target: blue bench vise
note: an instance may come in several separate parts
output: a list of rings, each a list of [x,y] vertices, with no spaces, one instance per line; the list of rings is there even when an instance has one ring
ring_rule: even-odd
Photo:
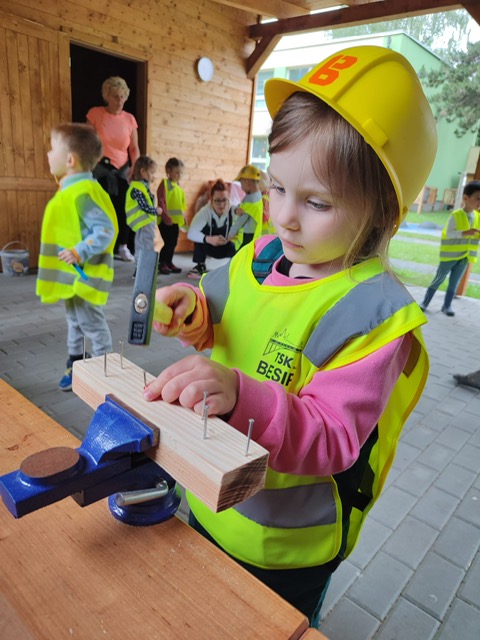
[[[0,477],[0,494],[8,510],[17,518],[70,496],[82,507],[107,497],[110,510],[117,519],[128,524],[145,526],[162,522],[174,515],[180,503],[180,495],[174,479],[163,469],[143,453],[159,444],[159,430],[147,425],[133,415],[115,399],[107,396],[106,401],[98,407],[89,426],[84,440],[79,448],[56,447],[33,454],[24,460],[18,470]]]

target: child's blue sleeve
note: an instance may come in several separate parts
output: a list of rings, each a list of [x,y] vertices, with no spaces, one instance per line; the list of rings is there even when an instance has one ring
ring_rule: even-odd
[[[83,262],[95,255],[102,253],[111,243],[115,236],[115,229],[113,224],[109,217],[88,194],[83,194],[77,198],[76,205],[81,227],[82,241],[74,247]]]

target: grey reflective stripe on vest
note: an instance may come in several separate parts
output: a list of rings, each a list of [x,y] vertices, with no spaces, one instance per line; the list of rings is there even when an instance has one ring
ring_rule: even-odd
[[[202,280],[202,287],[205,293],[212,322],[216,324],[220,323],[226,304],[229,294],[230,289],[229,284],[229,263],[206,274]]]
[[[40,246],[40,255],[46,256],[49,257],[57,257],[60,249],[59,250],[59,245],[51,243],[44,243],[42,242]]]
[[[334,524],[337,518],[336,507],[330,483],[319,483],[321,484],[303,485],[280,489],[265,489],[233,508],[245,517],[263,526],[277,528],[290,529],[303,528],[323,525]]]
[[[304,350],[304,355],[315,367],[321,367],[350,340],[356,337],[367,335],[402,308],[412,303],[413,299],[404,286],[388,273],[381,273],[369,279],[359,283],[346,295],[342,298],[323,316],[311,335]]]
[[[56,270],[52,269],[40,268],[38,272],[38,280],[46,282],[53,282],[62,284],[67,285],[72,285],[77,279],[78,275],[74,272],[71,274],[64,271]]]

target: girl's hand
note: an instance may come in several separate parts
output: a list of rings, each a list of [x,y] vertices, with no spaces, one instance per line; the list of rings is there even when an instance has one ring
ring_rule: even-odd
[[[144,398],[149,401],[154,400],[160,397],[166,402],[171,403],[178,401],[180,405],[191,409],[197,414],[202,415],[204,400],[204,393],[207,392],[206,404],[208,408],[208,415],[222,415],[230,412],[234,409],[238,395],[238,377],[234,371],[225,366],[199,355],[191,355],[168,367],[151,383],[144,389]]]
[[[196,304],[196,294],[191,288],[183,286],[168,286],[156,290],[156,301],[152,326],[156,332],[169,337],[178,335],[182,328],[187,318],[194,312]]]

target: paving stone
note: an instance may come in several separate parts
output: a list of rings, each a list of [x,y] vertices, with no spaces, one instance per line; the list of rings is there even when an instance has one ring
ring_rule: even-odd
[[[435,481],[435,487],[457,497],[462,498],[472,485],[476,477],[474,472],[452,463],[447,466],[444,471],[441,472]]]
[[[429,466],[440,471],[452,460],[455,455],[455,451],[447,447],[439,445],[436,441],[427,446],[418,457],[417,460],[424,465]]]
[[[448,521],[432,547],[435,552],[451,562],[464,569],[468,569],[480,546],[480,529],[477,527],[455,516]]]
[[[416,571],[412,579],[404,592],[409,601],[419,606],[425,611],[439,620],[443,620],[450,604],[454,598],[457,590],[465,574],[464,570],[457,567],[433,552],[428,554]]]
[[[431,548],[438,535],[438,531],[432,527],[414,518],[407,516],[402,522],[384,545],[383,551],[413,569],[415,569]]]
[[[462,585],[459,591],[459,596],[473,605],[480,609],[480,556],[477,555],[475,560],[469,569]]]
[[[416,498],[394,486],[390,486],[382,494],[370,512],[370,516],[387,527],[393,530],[397,527],[416,502]]]
[[[463,602],[459,599],[455,599],[448,618],[440,629],[438,634],[435,640],[451,640],[455,639],[462,640],[478,640],[480,633],[480,611],[467,603]]]
[[[367,518],[360,535],[360,538],[355,548],[349,557],[349,561],[359,568],[364,569],[378,552],[386,541],[392,534],[392,530],[388,527],[384,526],[373,518]]]
[[[472,488],[465,496],[455,515],[473,524],[478,527],[480,527],[480,489]]]
[[[412,575],[412,570],[402,563],[382,552],[379,552],[347,592],[348,598],[355,602],[365,610],[380,620],[384,619],[392,605],[400,594]]]
[[[436,444],[445,446],[456,451],[459,451],[465,443],[469,440],[471,435],[468,431],[452,426],[447,430],[445,430],[436,438]]]
[[[480,454],[479,448],[468,443],[456,454],[457,455],[453,458],[453,462],[470,470],[478,474]]]
[[[380,624],[379,620],[372,616],[347,598],[344,598],[325,619],[320,626],[320,630],[331,640],[371,640]]]
[[[408,601],[402,598],[400,598],[387,619],[383,622],[375,636],[375,640],[403,640],[407,638],[412,638],[412,640],[433,640],[436,632],[440,625],[440,622]],[[414,635],[411,634],[414,629]]]
[[[414,461],[406,470],[395,479],[394,485],[400,489],[420,498],[425,492],[434,482],[438,475],[438,471],[436,470],[421,464],[417,461]]]
[[[351,560],[346,560],[340,564],[340,565],[333,575],[323,604],[321,613],[322,619],[326,618],[329,612],[337,605],[348,589],[360,574],[360,570],[349,561]]]
[[[448,520],[455,510],[459,503],[458,499],[432,486],[417,503],[409,514],[416,517],[420,520],[439,530],[443,528]]]

